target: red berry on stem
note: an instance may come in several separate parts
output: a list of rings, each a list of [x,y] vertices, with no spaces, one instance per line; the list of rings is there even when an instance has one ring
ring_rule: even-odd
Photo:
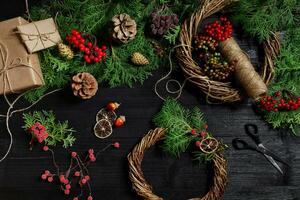
[[[48,151],[49,149],[49,147],[45,145],[44,147],[43,145],[43,151]]]
[[[47,181],[51,183],[52,181],[53,183],[53,177],[51,176],[47,178]]]
[[[94,150],[93,149],[89,149],[88,152],[90,154],[94,154]]]
[[[93,198],[90,194],[90,196],[88,196],[87,200],[93,200]]]
[[[64,189],[64,194],[67,195],[71,194],[70,193],[70,190],[66,189],[65,191]]]
[[[46,174],[42,174],[41,177],[42,180],[46,180],[47,179],[47,175]]]
[[[206,137],[207,136],[207,132],[203,131],[202,131],[200,135],[202,136],[200,137]]]
[[[200,141],[196,141],[195,144],[198,148],[201,144],[201,142]]]
[[[116,142],[113,144],[114,148],[120,148],[120,146],[119,142]]]
[[[87,181],[84,177],[81,181],[82,184],[86,184],[87,182]]]
[[[50,171],[49,170],[45,170],[44,174],[45,173],[47,175],[51,174],[50,173]]]
[[[191,132],[192,135],[196,135],[197,134],[195,129],[192,129]]]
[[[86,175],[86,176],[83,177],[88,181],[90,180],[90,176]]]
[[[69,184],[68,184],[65,186],[67,190],[70,190],[71,189],[71,185]]]
[[[76,171],[74,174],[74,176],[78,177],[82,174],[78,171]]]
[[[71,157],[73,158],[77,157],[77,153],[75,152],[71,152]]]

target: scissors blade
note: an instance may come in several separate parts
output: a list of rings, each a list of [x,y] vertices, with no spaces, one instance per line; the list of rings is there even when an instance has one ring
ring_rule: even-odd
[[[283,171],[282,170],[276,162],[271,156],[264,154],[263,154],[268,161],[282,174],[283,174]]]
[[[284,160],[282,159],[278,156],[272,152],[261,143],[258,145],[259,149],[264,153],[262,154],[265,154],[273,158],[274,161],[274,159],[288,166],[290,166],[289,163],[288,163]]]

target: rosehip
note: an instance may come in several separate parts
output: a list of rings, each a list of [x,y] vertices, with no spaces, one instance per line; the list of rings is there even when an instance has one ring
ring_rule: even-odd
[[[43,145],[43,151],[48,151],[49,149],[49,147],[45,145],[44,147]]]
[[[196,135],[197,134],[195,129],[192,129],[191,132],[192,135]]]
[[[196,141],[195,144],[198,148],[201,144],[201,142],[200,141]]]
[[[41,177],[42,180],[46,180],[47,179],[47,175],[46,174],[42,174]]]
[[[79,177],[81,173],[78,171],[77,170],[74,174],[74,176]]]
[[[72,159],[73,158],[77,157],[77,153],[76,152],[72,152],[71,155]]]
[[[69,184],[68,184],[65,186],[67,190],[70,190],[71,189],[71,185]]]
[[[119,142],[116,142],[113,144],[114,148],[120,148],[120,146]]]
[[[87,181],[84,177],[81,181],[82,184],[86,184],[87,182]]]
[[[51,176],[47,178],[47,181],[51,183],[52,181],[53,183],[53,177]]]
[[[117,118],[114,123],[115,127],[119,127],[123,126],[126,120],[125,116],[121,116]]]
[[[88,196],[87,200],[93,200],[93,197],[92,196]]]
[[[107,104],[106,108],[109,110],[114,111],[118,108],[119,108],[120,104],[116,102],[111,102]]]
[[[66,189],[65,191],[64,189],[64,194],[67,195],[71,194],[70,193],[70,190]]]
[[[85,177],[84,175],[84,180],[85,178],[88,182],[90,180],[90,176],[86,175]]]
[[[94,150],[93,149],[89,149],[88,152],[90,154],[94,154]]]

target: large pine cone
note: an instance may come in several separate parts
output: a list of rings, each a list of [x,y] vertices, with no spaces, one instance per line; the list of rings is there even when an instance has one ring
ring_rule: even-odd
[[[123,14],[117,15],[115,15],[112,19],[113,26],[112,31],[112,36],[115,41],[119,43],[127,43],[135,38],[137,31],[137,27],[136,23],[128,14],[124,13]]]
[[[71,88],[72,86],[73,94],[76,96],[83,99],[89,99],[95,95],[98,89],[98,85],[97,81],[91,74],[84,72],[82,73],[78,73],[77,75],[73,76],[72,81]]]

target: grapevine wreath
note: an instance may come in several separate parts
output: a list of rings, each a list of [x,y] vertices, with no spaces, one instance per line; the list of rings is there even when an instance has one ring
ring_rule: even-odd
[[[195,12],[191,15],[190,19],[185,21],[182,26],[181,32],[179,36],[179,46],[177,50],[177,57],[182,70],[184,74],[190,82],[194,84],[202,91],[206,94],[208,100],[213,100],[219,102],[233,102],[241,100],[242,96],[239,90],[233,86],[230,82],[222,82],[215,80],[210,79],[209,77],[205,75],[203,71],[197,62],[193,59],[192,52],[192,47],[193,37],[198,34],[199,27],[202,23],[204,19],[218,12],[228,5],[236,1],[232,0],[204,0],[199,10]],[[280,44],[279,37],[277,33],[272,33],[272,36],[263,42],[264,56],[264,63],[261,70],[260,75],[263,82],[268,85],[274,77],[274,64],[273,59],[279,54]],[[264,92],[259,95],[265,94]]]
[[[165,152],[169,153],[172,155],[179,156],[179,154],[186,151],[191,143],[195,149],[194,156],[196,160],[210,162],[213,164],[214,175],[212,184],[207,194],[200,198],[191,198],[195,200],[215,200],[220,199],[224,192],[227,181],[227,162],[223,154],[224,148],[227,147],[207,132],[207,125],[203,119],[203,113],[197,108],[190,110],[183,108],[176,100],[167,99],[161,111],[154,117],[154,122],[157,127],[163,127],[150,130],[134,148],[128,156],[129,166],[129,177],[132,183],[134,191],[143,198],[149,200],[162,200],[163,198],[155,194],[150,184],[146,180],[143,174],[142,167],[142,161],[145,154],[145,151],[162,139],[164,140],[163,148]]]

